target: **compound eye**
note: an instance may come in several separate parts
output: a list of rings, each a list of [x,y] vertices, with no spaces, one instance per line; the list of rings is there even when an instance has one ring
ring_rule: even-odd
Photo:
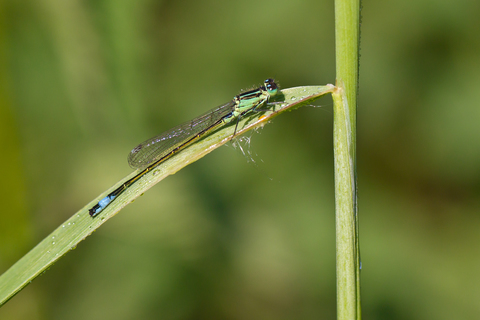
[[[274,94],[275,96],[278,92],[278,87],[276,83],[275,83],[273,79],[269,78],[270,79],[265,80],[265,87],[268,93],[273,96]]]

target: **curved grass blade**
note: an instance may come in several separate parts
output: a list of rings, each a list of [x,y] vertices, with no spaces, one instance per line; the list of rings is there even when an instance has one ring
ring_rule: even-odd
[[[33,280],[44,272],[64,255],[75,247],[110,218],[158,182],[200,158],[229,141],[234,133],[236,125],[230,125],[222,128],[173,156],[145,175],[140,180],[119,196],[117,200],[106,208],[95,218],[90,217],[88,210],[101,199],[114,190],[120,185],[137,174],[139,170],[133,172],[86,205],[44,239],[35,247],[0,276],[0,307],[4,304]],[[335,87],[331,85],[324,86],[307,86],[284,89],[273,99],[274,105],[269,104],[269,109],[263,113],[258,113],[245,117],[238,122],[236,137],[256,127],[262,126],[275,117],[284,112],[293,110],[303,105],[308,105],[321,96],[333,91]]]

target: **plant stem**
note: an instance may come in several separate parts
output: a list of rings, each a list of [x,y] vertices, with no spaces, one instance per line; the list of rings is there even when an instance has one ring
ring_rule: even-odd
[[[359,0],[335,0],[336,55],[336,84],[337,88],[333,94],[334,106],[334,144],[335,166],[335,196],[336,218],[336,249],[337,271],[337,319],[361,319],[360,292],[360,265],[358,236],[356,173],[356,112],[358,80],[359,23],[359,13],[360,5]]]

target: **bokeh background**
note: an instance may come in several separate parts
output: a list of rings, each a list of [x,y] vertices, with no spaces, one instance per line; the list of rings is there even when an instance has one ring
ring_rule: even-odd
[[[266,77],[275,77],[283,88],[304,85],[321,85],[335,82],[333,1],[152,1],[4,0],[0,2],[0,166],[2,170],[0,224],[0,273],[9,267],[70,216],[131,171],[125,160],[131,148],[140,142],[231,99],[238,91],[259,85]],[[0,319],[334,319],[336,311],[332,130],[332,105],[330,97],[316,101],[320,108],[306,107],[278,117],[261,131],[252,135],[247,158],[232,146],[219,149],[155,186],[94,233],[0,309]],[[363,316],[367,319],[478,319],[480,315],[480,107],[480,1],[468,0],[433,1],[425,0],[384,1],[364,1],[363,10],[358,118],[358,170]]]

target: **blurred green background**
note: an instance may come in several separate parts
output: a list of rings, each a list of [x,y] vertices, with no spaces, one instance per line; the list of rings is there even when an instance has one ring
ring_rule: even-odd
[[[130,150],[140,142],[233,98],[240,90],[259,85],[266,77],[275,77],[282,87],[335,83],[333,1],[116,1],[4,0],[0,4],[0,164],[2,169],[0,225],[0,273],[9,267],[70,216],[131,171],[125,160]],[[332,130],[332,105],[330,97],[317,101],[321,108],[305,107],[279,117],[251,138],[251,159],[231,147],[223,147],[155,186],[53,266],[0,309],[0,319],[334,319],[336,311]],[[449,1],[408,0],[395,2],[365,1],[363,11],[358,119],[358,172],[363,315],[365,319],[478,319],[480,315],[480,124],[480,2],[471,0]]]

